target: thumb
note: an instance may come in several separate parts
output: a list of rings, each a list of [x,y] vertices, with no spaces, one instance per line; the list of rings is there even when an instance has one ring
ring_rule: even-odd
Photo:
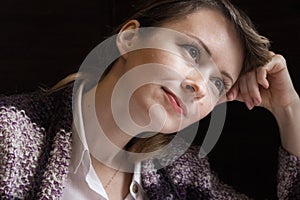
[[[227,93],[227,95],[226,93],[227,99],[228,101],[232,101],[236,100],[241,102],[245,102],[244,101],[240,93],[239,89],[239,85],[238,80],[233,86]]]

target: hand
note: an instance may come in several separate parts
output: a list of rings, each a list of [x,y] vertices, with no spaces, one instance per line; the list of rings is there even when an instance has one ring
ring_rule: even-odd
[[[227,94],[228,100],[238,100],[246,103],[247,107],[251,109],[255,106],[262,106],[271,111],[275,117],[279,126],[282,146],[290,153],[297,156],[300,159],[300,106],[300,98],[295,90],[288,72],[286,62],[283,56],[275,54],[271,52],[272,56],[271,60],[265,66],[259,67],[250,72],[240,77],[239,79]]]
[[[228,100],[238,100],[246,103],[247,107],[251,109],[255,106],[262,106],[268,109],[274,114],[280,108],[286,108],[294,103],[299,101],[299,96],[295,90],[288,72],[286,62],[283,56],[269,52],[272,56],[271,60],[264,66],[259,67],[241,76],[239,79],[227,94]]]

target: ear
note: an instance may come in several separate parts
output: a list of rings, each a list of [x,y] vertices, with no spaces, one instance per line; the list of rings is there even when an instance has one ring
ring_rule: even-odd
[[[138,35],[138,28],[140,27],[140,23],[136,20],[130,20],[123,26],[117,36],[116,43],[117,46],[122,57],[126,59],[126,53],[130,51],[132,48],[134,44],[134,42]]]

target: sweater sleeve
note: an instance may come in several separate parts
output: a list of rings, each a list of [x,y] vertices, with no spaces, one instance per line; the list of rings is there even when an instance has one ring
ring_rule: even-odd
[[[150,199],[187,199],[198,200],[202,199],[225,200],[229,199],[236,200],[248,200],[250,198],[243,194],[238,192],[231,187],[223,183],[211,170],[207,157],[203,158],[199,158],[198,154],[199,150],[198,148],[190,148],[176,160],[169,165],[158,170],[153,169],[156,164],[152,161],[144,162],[143,183],[143,187]]]
[[[278,197],[280,200],[285,199],[300,199],[300,159],[295,156],[290,154],[286,150],[281,147],[280,146],[278,155],[279,159],[278,177],[277,193]]]
[[[250,200],[251,198],[244,194],[236,190],[231,186],[228,185],[220,180],[215,172],[211,168],[207,157],[205,158],[199,158],[198,151],[199,153],[199,148],[191,148],[181,157],[173,164],[176,164],[176,162],[180,162],[180,159],[186,164],[183,165],[190,165],[185,167],[190,167],[189,173],[188,173],[190,177],[188,179],[192,180],[191,184],[196,185],[194,186],[203,187],[200,189],[195,189],[198,191],[203,191],[203,188],[205,188],[204,190],[209,192],[210,199],[219,200],[225,200],[229,199],[234,200]],[[188,196],[190,194],[185,194]]]

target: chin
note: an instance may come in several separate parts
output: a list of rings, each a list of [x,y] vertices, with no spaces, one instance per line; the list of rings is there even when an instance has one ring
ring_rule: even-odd
[[[160,131],[160,133],[167,134],[172,134],[180,131],[186,127],[187,126],[183,126],[182,122],[176,122],[172,121],[174,122],[167,122],[165,123],[163,128]]]

